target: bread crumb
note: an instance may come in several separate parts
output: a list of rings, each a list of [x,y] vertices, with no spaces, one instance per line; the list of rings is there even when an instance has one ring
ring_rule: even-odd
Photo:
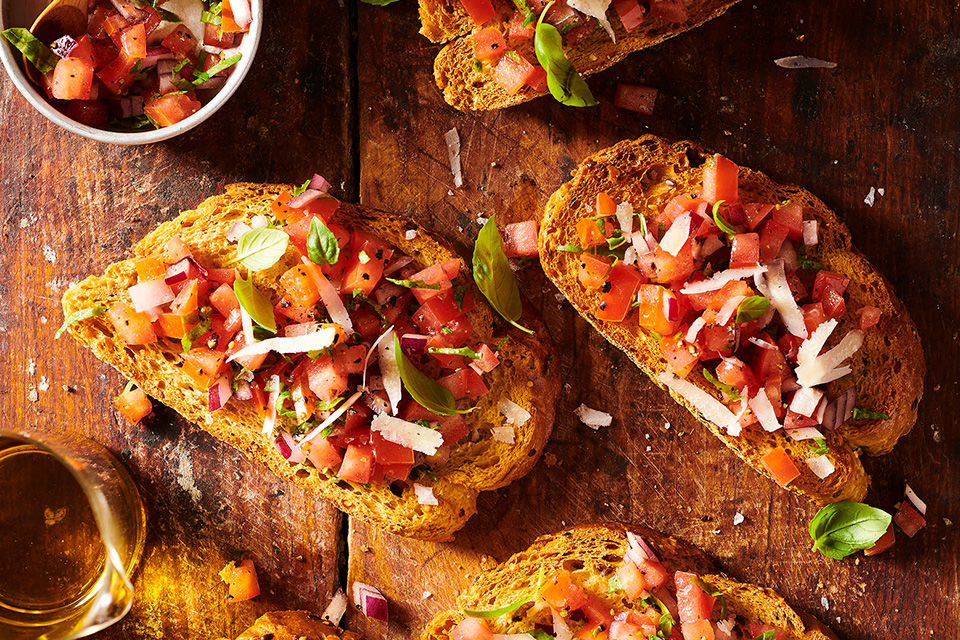
[[[651,452],[653,447],[648,445],[646,448],[646,452]]]
[[[552,453],[546,453],[544,456],[544,462],[548,467],[558,466],[559,463],[556,455]]]
[[[741,524],[745,521],[745,517],[740,512],[736,512],[733,518],[733,525],[737,526]]]
[[[668,420],[668,422],[665,422],[664,427],[665,430],[669,430],[671,428],[671,424]]]
[[[41,315],[40,318],[40,322],[43,324],[47,324],[48,320],[46,316]]]
[[[41,380],[38,386],[38,391],[44,392],[48,390],[50,386],[49,382],[45,376],[41,376]]]
[[[945,525],[949,527],[950,526],[952,526],[953,522],[949,519],[944,517],[943,520]]]
[[[412,240],[416,238],[417,236],[417,230],[415,229],[411,229],[406,231],[404,236],[407,241]]]
[[[718,528],[718,529],[713,530],[712,533],[714,533],[716,535],[720,535],[721,533],[721,529]]]
[[[48,245],[42,245],[42,252],[45,260],[50,263],[55,264],[57,260],[57,255],[53,248]]]

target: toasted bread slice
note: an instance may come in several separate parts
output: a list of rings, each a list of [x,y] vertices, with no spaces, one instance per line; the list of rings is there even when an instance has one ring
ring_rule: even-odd
[[[275,473],[330,500],[342,510],[396,534],[431,540],[449,540],[476,510],[477,493],[502,487],[527,473],[537,461],[552,428],[555,402],[559,389],[559,377],[547,375],[553,347],[540,320],[525,310],[524,324],[537,330],[533,337],[514,330],[508,331],[474,286],[477,307],[468,316],[482,339],[497,341],[509,335],[499,352],[502,364],[486,376],[490,392],[482,397],[466,421],[478,433],[455,446],[448,463],[436,471],[437,481],[421,478],[416,482],[433,487],[439,506],[419,505],[412,483],[368,486],[342,480],[309,466],[288,464],[268,437],[261,435],[262,420],[248,403],[231,402],[218,412],[208,412],[207,391],[198,388],[181,369],[181,350],[162,341],[143,346],[128,346],[117,336],[110,320],[104,315],[71,326],[71,335],[150,394],[223,441],[270,467]],[[291,188],[280,185],[235,184],[227,187],[225,194],[205,200],[196,210],[186,211],[149,233],[133,250],[136,258],[160,254],[168,239],[177,234],[203,264],[220,266],[232,258],[236,249],[225,240],[226,233],[236,221],[250,222],[257,214],[269,215],[270,206],[280,192]],[[361,228],[383,239],[426,266],[459,256],[440,239],[405,217],[342,203],[334,219],[346,227]],[[126,289],[137,282],[133,259],[111,265],[103,276],[90,277],[67,290],[62,302],[65,315],[89,307],[130,300]],[[515,429],[515,445],[494,441],[490,429],[504,424],[496,403],[506,397],[528,409],[533,418]],[[276,290],[279,277],[296,262],[296,250],[291,247],[277,264],[252,276],[257,287],[279,299]],[[416,229],[414,240],[406,240],[405,231]]]
[[[253,625],[237,638],[237,640],[360,640],[361,636],[353,632],[342,630],[325,622],[319,617],[303,611],[279,611],[265,614],[257,619]]]
[[[446,102],[460,110],[488,110],[509,107],[546,94],[526,88],[511,96],[495,81],[492,67],[476,68],[473,39],[468,34],[474,30],[473,22],[463,10],[459,0],[420,0],[420,10],[424,35],[436,41],[459,38],[442,48],[435,61],[434,74],[437,85],[443,92]],[[722,14],[739,0],[694,0],[687,9],[689,21],[682,24],[671,23],[662,18],[646,18],[643,24],[630,32],[626,32],[612,5],[606,12],[616,35],[615,43],[604,30],[598,28],[574,44],[565,47],[566,56],[581,75],[587,76],[608,68],[633,52],[657,45],[667,39],[694,28]],[[504,28],[516,7],[511,0],[495,0],[494,5],[500,15],[499,25]],[[537,62],[530,52],[530,63]]]
[[[851,420],[827,435],[828,455],[837,470],[822,481],[803,462],[809,455],[809,445],[789,439],[783,432],[768,433],[759,429],[746,429],[735,438],[702,417],[683,398],[670,393],[751,466],[765,474],[759,458],[778,445],[784,447],[798,465],[802,475],[788,487],[819,504],[864,498],[869,480],[858,458],[859,449],[874,456],[890,452],[897,440],[912,428],[922,393],[925,364],[917,330],[903,304],[895,296],[890,283],[852,246],[849,230],[825,204],[800,186],[778,185],[761,173],[741,166],[739,170],[739,186],[747,201],[778,203],[787,199],[802,203],[805,219],[817,219],[820,228],[817,254],[826,269],[838,272],[851,279],[846,294],[849,312],[868,304],[882,309],[880,324],[866,331],[864,346],[849,360],[854,372],[828,385],[827,397],[834,398],[856,384],[858,405],[889,414],[890,420]],[[597,320],[590,311],[596,308],[598,293],[586,290],[578,281],[578,256],[558,251],[559,246],[576,242],[574,223],[590,215],[586,207],[596,201],[597,192],[606,192],[618,202],[630,201],[636,211],[657,214],[674,195],[699,192],[708,152],[690,142],[669,143],[652,135],[620,143],[583,160],[570,180],[551,196],[541,221],[540,256],[544,271],[574,306],[603,336],[622,350],[654,381],[667,368],[657,341],[634,324]],[[828,347],[854,327],[854,313],[847,313],[841,320]],[[688,380],[714,394],[716,390],[697,370]]]
[[[615,522],[575,526],[556,534],[539,537],[527,550],[516,554],[505,562],[481,574],[470,588],[461,594],[456,603],[457,610],[447,610],[436,615],[421,634],[420,640],[449,640],[451,630],[465,617],[461,610],[489,610],[521,599],[535,588],[542,567],[545,576],[564,570],[571,572],[575,583],[589,595],[598,598],[613,610],[633,609],[641,612],[645,607],[638,602],[626,600],[623,590],[610,590],[609,578],[622,562],[629,545],[625,527]],[[753,585],[739,583],[720,573],[713,560],[695,546],[645,527],[636,526],[629,529],[649,543],[668,572],[682,571],[696,574],[723,593],[729,613],[760,624],[774,625],[785,630],[790,640],[837,640],[832,632],[807,614],[798,613],[773,591]],[[551,623],[551,612],[543,603],[531,602],[513,612],[490,621],[494,633],[523,633]]]

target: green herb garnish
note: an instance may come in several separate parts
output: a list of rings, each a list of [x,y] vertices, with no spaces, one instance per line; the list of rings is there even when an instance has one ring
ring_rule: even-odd
[[[512,612],[518,609],[525,604],[533,599],[539,593],[544,581],[544,570],[541,566],[538,576],[537,584],[530,593],[514,602],[492,610],[483,611],[463,609],[462,612],[465,616],[490,620]]]
[[[624,590],[617,576],[615,574],[610,576],[608,580],[608,592],[611,593]]]
[[[563,50],[562,36],[555,26],[544,21],[549,8],[554,4],[551,0],[544,8],[537,23],[534,40],[535,54],[540,64],[547,74],[548,88],[555,99],[564,105],[584,107],[598,104],[585,81],[567,58]]]
[[[741,399],[741,395],[738,389],[733,385],[727,384],[722,382],[713,375],[708,369],[704,368],[703,373],[704,377],[718,389],[735,401]]]
[[[752,321],[761,317],[769,309],[769,300],[763,296],[758,295],[745,298],[740,304],[737,309],[735,319],[735,323],[742,323]]]
[[[829,447],[824,439],[820,438],[815,438],[812,443],[808,443],[811,453],[817,455],[821,455],[825,454],[829,451]]]
[[[480,230],[474,247],[473,260],[474,278],[477,286],[497,312],[512,325],[532,335],[533,331],[517,323],[522,315],[522,304],[516,279],[504,251],[503,242],[497,227],[495,219],[492,215]]]
[[[418,370],[407,358],[401,350],[398,337],[394,334],[395,352],[395,358],[403,386],[416,402],[428,410],[438,415],[446,416],[470,413],[476,407],[465,410],[458,410],[455,406],[455,401],[451,391]]]
[[[238,53],[229,58],[222,60],[206,71],[194,72],[195,79],[193,82],[194,85],[199,85],[208,81],[214,76],[228,68],[234,65],[241,60],[242,54]]]
[[[210,330],[212,323],[209,318],[204,318],[190,329],[181,339],[181,345],[184,352],[189,352],[192,348],[192,344],[199,338]]]
[[[384,279],[392,283],[403,287],[410,288],[440,290],[442,286],[438,283],[427,283],[422,280],[416,280],[394,279],[388,277]]]
[[[449,348],[431,347],[427,349],[428,353],[432,353],[446,355],[451,355],[460,356],[472,359],[480,359],[480,354],[473,350],[467,347],[455,348]]]
[[[857,419],[873,420],[876,419],[888,420],[891,418],[887,413],[864,409],[855,406],[852,418]]]
[[[826,556],[835,559],[842,559],[854,552],[872,547],[887,530],[892,520],[892,516],[884,511],[865,504],[853,502],[841,502],[828,505],[820,510],[810,523],[809,532],[814,541],[813,549],[818,550]]]
[[[27,28],[11,28],[3,31],[1,35],[20,51],[27,60],[34,65],[41,74],[45,75],[53,71],[60,59],[49,47],[31,33]]]
[[[270,268],[280,260],[286,250],[289,242],[289,235],[282,230],[267,228],[259,228],[245,232],[239,239],[236,250],[236,257],[225,264],[230,265],[238,262],[251,271],[258,271]]]
[[[55,339],[59,339],[66,330],[72,325],[78,322],[94,317],[101,316],[107,311],[107,307],[103,306],[94,306],[79,310],[70,314],[55,334]]]
[[[574,253],[581,253],[584,251],[583,248],[578,245],[572,244],[566,244],[558,247],[558,251]]]
[[[775,636],[775,630],[767,630],[762,633],[754,638],[753,640],[774,640]]]
[[[256,324],[272,333],[276,333],[277,329],[273,306],[268,298],[253,285],[252,278],[245,280],[239,276],[234,283],[234,291],[241,306]]]
[[[707,595],[713,597],[721,596],[724,592],[698,577],[695,577],[690,580]]]
[[[729,237],[731,238],[736,235],[736,231],[724,217],[720,213],[720,206],[726,201],[720,200],[714,204],[712,211],[713,220],[718,228]]]
[[[333,265],[339,260],[340,248],[335,234],[318,218],[314,217],[311,221],[307,239],[307,251],[309,259],[316,265]]]

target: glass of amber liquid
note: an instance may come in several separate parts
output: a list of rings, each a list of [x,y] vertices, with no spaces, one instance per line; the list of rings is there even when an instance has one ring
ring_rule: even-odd
[[[129,474],[111,454],[97,443],[73,434],[38,431],[14,433],[0,430],[0,637],[4,640],[64,640],[88,636],[120,620],[131,608],[133,593],[130,577],[144,549],[145,514],[141,498]]]

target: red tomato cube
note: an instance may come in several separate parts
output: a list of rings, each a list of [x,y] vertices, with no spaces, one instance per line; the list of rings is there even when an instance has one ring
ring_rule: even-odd
[[[78,58],[69,57],[58,61],[54,70],[51,90],[53,98],[65,100],[89,100],[91,96],[91,90],[94,74],[94,67],[91,62]]]
[[[909,500],[904,499],[900,507],[893,518],[893,522],[898,526],[911,538],[915,536],[918,531],[926,525],[925,517],[917,510]]]
[[[467,617],[449,632],[452,640],[492,640],[493,634],[486,621],[478,618]]]
[[[342,464],[343,459],[338,450],[330,441],[328,438],[321,438],[317,437],[308,444],[307,457],[316,468],[320,470],[324,470],[333,469],[338,470]]]
[[[508,51],[500,60],[494,70],[494,78],[504,89],[508,95],[513,95],[519,92],[528,82],[535,72],[535,67],[522,56],[514,51]]]
[[[864,550],[864,556],[871,556],[879,554],[894,546],[896,540],[892,522],[887,530],[877,541],[874,546]]]
[[[191,57],[196,50],[198,44],[197,39],[187,26],[178,23],[175,28],[161,40],[161,45],[176,54],[178,58]]]
[[[581,253],[580,258],[578,276],[580,282],[589,289],[595,289],[600,287],[605,281],[611,269],[611,260],[605,257],[602,257],[587,253]]]
[[[881,317],[882,312],[879,308],[872,306],[866,306],[857,311],[859,318],[859,325],[861,330],[865,330],[877,325]]]
[[[152,121],[163,127],[170,126],[179,122],[199,111],[202,107],[201,103],[188,94],[166,94],[150,101],[145,107],[145,112]]]
[[[107,106],[99,101],[89,100],[72,100],[67,103],[63,109],[63,113],[68,117],[84,125],[95,127],[101,127],[106,125],[109,121],[109,114]]]
[[[759,263],[760,257],[760,236],[756,233],[735,234],[731,242],[731,247],[730,268],[750,267],[755,266]]]
[[[508,224],[503,229],[505,252],[508,257],[520,257],[535,256],[539,253],[537,244],[538,232],[538,226],[536,220],[531,220],[523,222]]]
[[[681,337],[671,335],[663,337],[660,341],[660,347],[666,360],[668,370],[685,379],[697,365],[700,358],[700,353],[698,347],[686,344]]]
[[[337,366],[331,356],[327,354],[307,364],[305,371],[309,388],[321,402],[328,402],[344,393],[348,386],[347,373]]]
[[[833,290],[842,296],[844,293],[849,283],[849,279],[838,273],[826,270],[822,270],[817,273],[814,285],[812,297],[815,301],[824,301],[827,296],[828,290]]]
[[[788,229],[788,236],[792,241],[797,242],[802,241],[803,229],[803,206],[799,203],[793,202],[782,206],[773,210],[773,214],[772,219],[778,222]]]
[[[664,286],[653,284],[643,284],[637,287],[638,317],[638,324],[643,328],[661,335],[669,335],[675,333],[681,324],[684,313],[679,300],[675,294]],[[676,311],[672,312],[672,307],[676,307]],[[668,317],[672,313],[676,314]]]
[[[694,623],[705,619],[709,623],[716,598],[705,593],[694,581],[699,576],[688,572],[677,571],[674,576],[677,590],[676,594],[680,621],[685,626],[689,623]]]
[[[787,238],[789,233],[789,229],[775,220],[771,220],[767,221],[762,230],[760,236],[760,259],[762,263],[766,263],[776,259],[784,242]]]
[[[490,27],[475,32],[472,37],[475,57],[480,60],[494,63],[498,61],[508,49],[505,39],[498,28]]]
[[[622,322],[627,316],[639,288],[646,280],[637,270],[634,266],[618,261],[611,270],[601,287],[601,300],[594,314],[598,319],[616,322]],[[663,290],[659,306],[661,315],[665,306],[674,304],[679,310],[679,302],[674,294],[661,287],[657,288]],[[641,300],[641,308],[645,302]],[[672,301],[666,298],[672,296]]]
[[[141,59],[146,57],[146,32],[144,23],[139,23],[124,29],[120,35],[120,49],[123,54],[130,58]]]
[[[480,26],[494,19],[497,15],[491,0],[459,0],[464,9],[477,25]]]
[[[152,404],[149,398],[144,391],[139,388],[133,388],[117,397],[114,401],[116,407],[131,423],[136,424],[145,417],[152,411]]]
[[[613,5],[626,31],[630,32],[643,23],[644,11],[637,0],[616,0]]]
[[[786,452],[783,447],[777,447],[761,457],[760,461],[763,467],[770,473],[773,478],[781,487],[785,487],[800,475],[800,471]]]
[[[343,459],[342,465],[336,475],[343,480],[347,480],[359,483],[366,483],[370,481],[372,474],[375,457],[372,445],[349,444],[346,449]]]
[[[130,306],[123,303],[117,303],[108,309],[108,316],[120,337],[129,345],[140,345],[155,342],[157,338],[151,323],[150,317],[145,313],[137,312]]]
[[[703,187],[702,198],[712,204],[722,200],[728,204],[738,202],[738,168],[736,164],[719,154],[715,154],[704,166],[703,177]]]
[[[762,224],[775,206],[771,204],[765,204],[749,203],[744,205],[744,212],[747,219],[747,226],[752,231],[756,229]]]
[[[454,398],[458,400],[464,398],[475,398],[483,396],[489,391],[480,375],[470,368],[464,368],[452,374],[439,379],[437,382],[451,391]]]

